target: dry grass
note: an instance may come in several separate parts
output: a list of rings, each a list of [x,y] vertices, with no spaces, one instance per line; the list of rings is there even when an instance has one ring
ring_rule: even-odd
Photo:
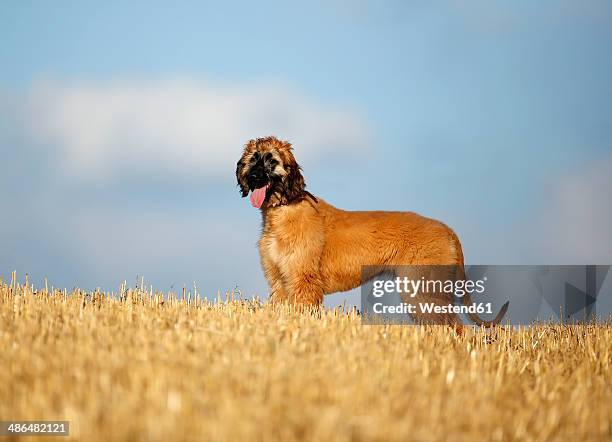
[[[315,314],[298,314],[287,309],[239,301],[213,303],[181,296],[163,300],[162,294],[129,290],[119,299],[100,293],[40,291],[14,283],[0,285],[0,419],[70,419],[72,435],[83,440],[332,440],[602,440],[612,438],[612,326],[536,326],[518,331],[499,329],[488,335],[478,329],[459,336],[446,327],[386,326],[362,326],[357,315],[331,311]]]

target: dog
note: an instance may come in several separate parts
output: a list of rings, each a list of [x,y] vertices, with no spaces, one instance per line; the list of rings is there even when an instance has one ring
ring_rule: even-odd
[[[453,279],[465,279],[461,242],[451,228],[436,220],[427,218],[412,212],[359,211],[343,211],[308,192],[300,167],[294,157],[292,144],[270,136],[248,141],[237,164],[236,177],[242,198],[250,195],[251,204],[262,212],[262,233],[258,245],[262,268],[269,285],[271,301],[319,307],[325,295],[352,289],[362,284],[362,266],[367,265],[374,269],[367,278],[373,278],[389,266],[443,265],[456,270]],[[420,322],[457,324],[461,322],[455,314],[431,314],[415,313],[413,318]],[[506,302],[493,321],[485,321],[473,312],[468,315],[478,325],[490,326],[500,322],[509,306]],[[452,301],[452,294],[428,295],[436,304],[447,305]],[[471,302],[467,294],[463,298],[466,305]],[[417,298],[422,301],[426,295],[420,293]],[[422,275],[400,274],[415,278]]]

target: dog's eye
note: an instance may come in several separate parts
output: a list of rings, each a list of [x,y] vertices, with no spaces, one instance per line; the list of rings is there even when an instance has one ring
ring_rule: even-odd
[[[269,152],[267,152],[264,157],[265,162],[266,161],[268,161],[272,158],[272,154]]]
[[[273,159],[269,162],[270,168],[270,169],[274,169],[278,164],[278,161],[277,161]]]

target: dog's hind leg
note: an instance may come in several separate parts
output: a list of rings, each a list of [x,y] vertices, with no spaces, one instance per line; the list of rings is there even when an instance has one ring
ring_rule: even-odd
[[[456,266],[430,266],[398,266],[395,270],[395,275],[403,280],[412,281],[420,284],[418,289],[413,290],[414,285],[409,292],[401,291],[400,296],[402,302],[415,306],[414,313],[410,315],[415,322],[422,324],[442,324],[454,326],[461,324],[460,318],[449,308],[454,303],[453,294],[444,292],[443,287],[444,281],[456,281]],[[435,312],[433,308],[439,308],[440,312]]]

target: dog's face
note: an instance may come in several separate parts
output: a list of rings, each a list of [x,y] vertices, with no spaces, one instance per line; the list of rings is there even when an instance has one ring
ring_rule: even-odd
[[[246,144],[242,155],[237,164],[236,176],[242,197],[246,197],[251,192],[251,204],[257,208],[265,208],[285,204],[301,196],[304,192],[305,184],[298,165],[293,155],[291,144],[273,137],[252,139]]]

